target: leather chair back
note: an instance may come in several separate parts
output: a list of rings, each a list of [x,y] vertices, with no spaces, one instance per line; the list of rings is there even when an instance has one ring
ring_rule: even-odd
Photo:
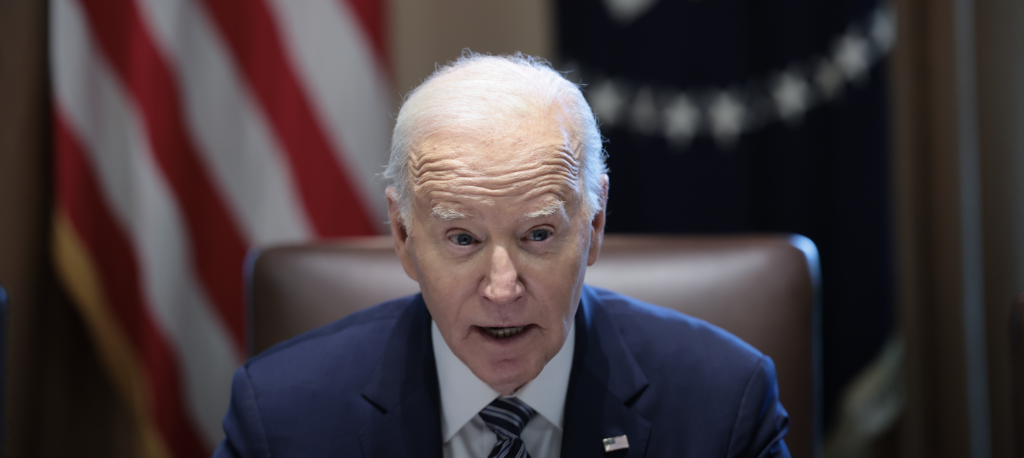
[[[726,329],[773,358],[776,365],[782,401],[792,418],[787,443],[794,457],[819,456],[821,432],[819,365],[820,346],[817,254],[813,243],[801,236],[644,236],[606,235],[598,261],[586,271],[586,282],[695,316]],[[279,247],[252,254],[248,265],[249,295],[252,319],[251,349],[254,354],[290,337],[341,318],[353,312],[393,298],[418,292],[418,284],[409,279],[398,262],[390,236],[346,240],[329,244]]]

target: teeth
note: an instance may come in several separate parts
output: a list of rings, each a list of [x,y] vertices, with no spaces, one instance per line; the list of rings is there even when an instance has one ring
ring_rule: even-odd
[[[496,328],[485,328],[488,334],[496,338],[506,338],[511,337],[517,335],[522,332],[525,328],[525,326],[520,326],[518,327]]]

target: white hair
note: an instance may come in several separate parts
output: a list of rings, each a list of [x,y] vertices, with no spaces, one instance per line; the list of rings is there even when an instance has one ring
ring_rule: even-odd
[[[510,125],[513,118],[550,112],[553,108],[558,113],[567,137],[567,145],[580,161],[579,176],[581,205],[589,221],[602,207],[602,177],[607,171],[601,137],[594,114],[584,98],[579,86],[567,80],[543,59],[518,53],[511,55],[492,56],[472,52],[467,49],[457,60],[439,68],[407,96],[398,114],[392,137],[388,163],[383,176],[393,188],[403,222],[408,230],[412,211],[411,173],[409,167],[409,154],[416,144],[439,132],[479,135],[493,135],[494,126]]]

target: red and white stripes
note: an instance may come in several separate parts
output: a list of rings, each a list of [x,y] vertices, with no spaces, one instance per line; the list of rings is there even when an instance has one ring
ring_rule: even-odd
[[[55,207],[54,253],[60,274],[84,316],[113,378],[142,423],[141,453],[157,456],[207,456],[221,436],[220,419],[226,409],[233,369],[244,360],[245,314],[242,296],[242,263],[249,246],[383,231],[386,214],[378,172],[386,158],[390,102],[381,7],[372,0],[52,0],[51,17],[57,200]]]

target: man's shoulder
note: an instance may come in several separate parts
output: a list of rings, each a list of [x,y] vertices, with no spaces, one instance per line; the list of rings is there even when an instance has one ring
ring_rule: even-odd
[[[348,456],[359,447],[358,432],[381,417],[381,411],[362,396],[372,385],[371,379],[380,366],[392,335],[410,312],[417,312],[422,303],[417,295],[389,301],[359,312],[276,345],[249,360],[235,374],[232,384],[232,405],[224,422],[225,430],[239,442],[234,445],[252,442],[257,446],[261,443],[287,456],[322,456],[337,453]],[[273,444],[267,445],[267,432],[271,432]]]
[[[761,352],[731,333],[717,326],[675,310],[646,302],[609,290],[592,287],[603,308],[616,327],[624,342],[641,366],[662,365],[668,363],[687,371],[714,366],[719,373],[730,368],[740,372],[746,372],[759,365],[763,356]]]
[[[255,356],[245,363],[245,368],[253,379],[278,379],[295,383],[302,383],[312,378],[337,378],[339,369],[343,368],[346,377],[357,383],[358,375],[368,376],[377,363],[394,326],[402,314],[415,304],[418,294],[388,301],[350,315],[342,319],[312,330],[277,344]]]
[[[786,433],[788,418],[778,401],[774,364],[767,356],[732,334],[712,324],[671,309],[643,302],[611,291],[594,288],[592,293],[600,309],[606,320],[602,328],[614,327],[645,380],[645,387],[630,409],[651,423],[672,429],[676,433],[650,437],[647,454],[691,456],[746,456],[743,450],[768,450]]]

